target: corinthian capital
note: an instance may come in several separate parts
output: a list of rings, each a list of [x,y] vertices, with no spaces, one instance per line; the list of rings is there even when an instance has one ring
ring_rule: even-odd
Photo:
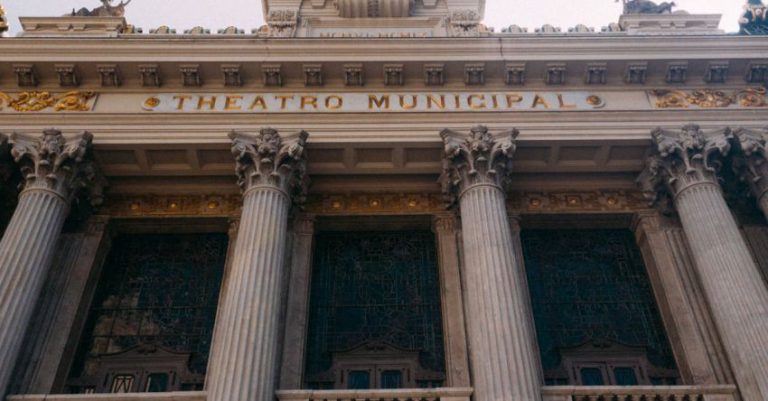
[[[768,194],[768,128],[761,130],[753,130],[741,128],[734,132],[740,146],[742,157],[739,158],[741,166],[738,172],[744,180],[748,182],[752,191],[757,199],[761,199],[764,195]]]
[[[489,184],[504,188],[508,180],[512,165],[512,158],[516,149],[515,141],[520,132],[515,129],[501,132],[496,135],[491,134],[485,126],[474,126],[467,135],[446,129],[440,133],[444,143],[443,170],[440,180],[444,193],[450,196],[452,201],[465,189],[475,184]]]
[[[648,198],[654,203],[659,199],[661,193],[667,191],[674,196],[694,184],[705,182],[717,183],[717,172],[721,166],[720,159],[728,154],[730,150],[730,140],[732,136],[730,129],[726,128],[705,134],[696,123],[684,126],[681,131],[673,131],[657,128],[652,131],[654,154],[647,160],[646,167],[638,179],[638,183]]]
[[[264,128],[257,134],[249,134],[234,132],[229,135],[232,141],[232,151],[236,161],[236,173],[238,177],[238,184],[244,192],[255,187],[271,186],[284,192],[289,195],[302,196],[306,186],[306,168],[304,151],[309,134],[303,131],[281,138],[277,130],[270,128]]]
[[[57,129],[45,129],[41,137],[36,137],[14,134],[12,139],[13,145],[11,152],[13,158],[19,166],[24,182],[24,190],[41,189],[53,191],[69,202],[84,189],[89,189],[91,197],[91,202],[97,205],[102,202],[101,192],[104,182],[91,156],[92,134],[85,131],[75,135],[66,137]]]

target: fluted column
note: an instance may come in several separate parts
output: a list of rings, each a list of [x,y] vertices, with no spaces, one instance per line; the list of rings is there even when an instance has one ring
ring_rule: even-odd
[[[696,125],[688,125],[678,132],[656,129],[653,133],[656,155],[649,159],[647,168],[641,176],[640,183],[655,198],[658,190],[671,195],[693,254],[696,269],[732,366],[740,392],[745,400],[768,400],[768,306],[768,290],[762,281],[757,267],[725,201],[716,176],[720,158],[729,152],[731,132],[727,129],[706,136]]]
[[[757,200],[759,206],[767,220],[768,218],[768,129],[759,131],[757,130],[739,129],[734,132],[738,139],[739,147],[741,151],[738,159],[741,165],[740,171],[738,171],[744,180],[748,182],[753,195]]]
[[[94,166],[90,161],[91,134],[86,132],[66,139],[59,130],[48,129],[40,139],[14,135],[12,153],[14,159],[20,166],[24,181],[24,187],[19,196],[18,204],[0,244],[0,353],[0,396],[7,391],[10,377],[40,292],[52,261],[52,257],[72,200],[81,188],[85,187],[96,178]]]
[[[475,401],[540,401],[541,372],[526,285],[521,262],[516,256],[506,209],[504,186],[509,177],[517,130],[500,133],[496,139],[484,126],[472,127],[469,137],[446,129],[441,133],[444,143],[444,170],[441,180],[444,192],[459,203],[465,266],[464,275],[466,285],[467,333],[469,339],[471,368]]]
[[[283,284],[288,215],[292,199],[302,189],[305,172],[304,147],[308,134],[303,131],[284,140],[274,129],[262,129],[258,135],[234,133],[230,135],[237,166],[236,170],[243,193],[243,208],[232,263],[227,279],[226,290],[216,324],[215,352],[207,380],[208,401],[273,401],[278,369],[279,320]]]

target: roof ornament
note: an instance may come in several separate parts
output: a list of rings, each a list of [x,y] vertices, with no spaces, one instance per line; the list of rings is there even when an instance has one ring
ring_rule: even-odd
[[[132,0],[122,1],[116,6],[112,5],[113,0],[101,0],[102,6],[90,10],[84,7],[78,10],[73,9],[70,16],[101,17],[123,17],[125,13],[125,6],[131,3]]]
[[[739,20],[740,28],[740,34],[745,35],[768,35],[768,21],[767,17],[768,11],[768,7],[760,0],[748,0],[744,7],[744,13]]]
[[[4,8],[0,4],[0,37],[2,37],[4,33],[4,32],[8,31],[9,28],[7,19]]]
[[[667,14],[671,13],[672,8],[677,5],[673,2],[663,2],[659,4],[649,0],[617,0],[615,2],[622,1],[623,5],[623,14]]]

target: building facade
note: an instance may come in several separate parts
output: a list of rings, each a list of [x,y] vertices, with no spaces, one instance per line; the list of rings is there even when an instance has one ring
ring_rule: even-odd
[[[513,24],[497,33],[483,25],[483,0],[262,0],[266,25],[247,33],[241,28],[175,30],[166,26],[143,32],[122,17],[129,2],[104,2],[100,8],[75,10],[63,17],[20,17],[23,33],[0,39],[0,193],[4,206],[0,215],[0,393],[9,401],[65,400],[272,401],[349,400],[538,401],[627,400],[768,401],[768,42],[765,6],[758,0],[746,3],[739,35],[718,30],[720,15],[691,14],[645,0],[628,0],[618,21],[598,31],[580,24],[565,31],[548,24],[532,32]]]

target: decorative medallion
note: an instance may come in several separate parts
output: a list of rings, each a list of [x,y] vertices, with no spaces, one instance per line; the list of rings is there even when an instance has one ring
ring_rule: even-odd
[[[687,108],[691,107],[708,108],[749,107],[768,107],[768,99],[766,99],[766,88],[756,87],[729,92],[721,90],[704,89],[688,91],[678,90],[655,90],[649,91],[649,95],[656,99],[654,103],[656,108]]]

